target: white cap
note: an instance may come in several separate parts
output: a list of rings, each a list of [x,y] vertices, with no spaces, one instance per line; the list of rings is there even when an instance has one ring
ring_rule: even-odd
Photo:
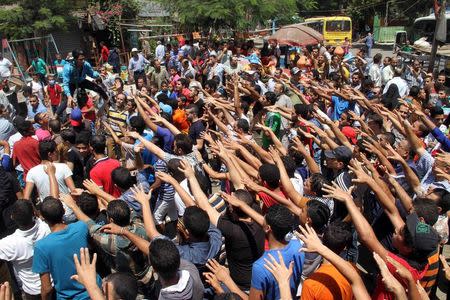
[[[209,54],[209,57],[213,56],[217,57],[217,55],[216,51],[212,50]]]
[[[131,52],[139,52],[137,48],[132,48]]]

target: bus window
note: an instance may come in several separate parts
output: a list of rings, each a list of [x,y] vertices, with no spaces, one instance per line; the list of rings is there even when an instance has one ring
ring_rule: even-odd
[[[325,30],[328,32],[343,32],[341,31],[347,32],[351,30],[350,21],[342,20],[336,20],[332,21],[327,21]]]
[[[323,34],[323,21],[317,21],[315,22],[310,22],[306,23],[307,26],[322,34]]]

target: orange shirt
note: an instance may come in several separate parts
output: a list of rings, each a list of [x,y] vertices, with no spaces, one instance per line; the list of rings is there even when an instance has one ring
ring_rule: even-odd
[[[352,289],[350,284],[340,272],[331,264],[325,263],[308,278],[304,282],[302,287],[301,300],[312,300],[316,299],[325,300],[332,300],[336,299],[349,300],[353,299]]]
[[[177,108],[173,113],[172,118],[174,126],[178,128],[182,133],[188,133],[189,129],[189,123],[187,120],[186,114],[184,110]]]

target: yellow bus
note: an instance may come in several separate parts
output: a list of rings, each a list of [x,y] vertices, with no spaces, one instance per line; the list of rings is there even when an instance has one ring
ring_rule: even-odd
[[[352,37],[352,22],[350,17],[342,16],[334,16],[330,17],[319,17],[309,18],[305,20],[304,25],[310,27],[319,32],[323,35],[325,45],[330,45],[335,46],[342,45],[346,36],[351,43]]]

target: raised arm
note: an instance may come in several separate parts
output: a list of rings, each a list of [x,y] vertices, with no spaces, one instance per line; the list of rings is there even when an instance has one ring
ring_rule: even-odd
[[[359,240],[370,250],[377,253],[384,261],[389,253],[379,241],[376,236],[371,226],[366,219],[362,214],[360,210],[356,205],[351,194],[352,188],[347,192],[341,189],[337,184],[333,182],[333,185],[324,185],[323,190],[325,194],[323,197],[332,198],[341,202],[344,202],[357,232]]]
[[[144,146],[147,149],[158,157],[158,158],[163,159],[165,158],[165,152],[160,148],[153,143],[149,141],[144,138],[139,134],[136,132],[128,132],[128,135],[134,138],[139,140]]]
[[[321,241],[317,235],[313,228],[306,224],[306,228],[299,227],[301,234],[296,234],[304,243],[302,250],[306,252],[316,252],[329,262],[334,265],[343,276],[348,280],[352,287],[353,294],[355,299],[360,299],[367,300],[371,299],[360,276],[353,266],[347,261],[342,258],[337,254],[327,247],[321,243]]]

